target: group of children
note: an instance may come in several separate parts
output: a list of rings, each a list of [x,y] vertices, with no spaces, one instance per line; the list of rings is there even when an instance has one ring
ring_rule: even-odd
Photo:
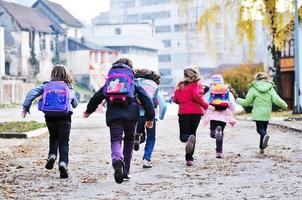
[[[160,75],[147,69],[134,70],[132,61],[126,58],[122,58],[114,62],[104,85],[90,99],[83,117],[88,118],[103,101],[107,101],[106,123],[110,130],[111,155],[115,181],[120,184],[129,177],[133,149],[138,151],[141,143],[145,142],[143,161],[143,168],[152,168],[151,160],[156,138],[156,110],[159,111],[159,119],[163,119],[167,108],[165,100],[159,89]],[[243,106],[253,105],[252,117],[257,126],[257,131],[260,135],[260,148],[261,154],[267,146],[269,137],[266,131],[273,103],[284,109],[288,106],[276,93],[267,73],[258,73],[245,99],[238,98],[235,92],[225,84],[221,75],[213,75],[210,88],[201,84],[201,77],[198,71],[193,68],[186,68],[184,72],[184,79],[177,84],[173,99],[175,103],[179,105],[178,118],[180,133],[180,141],[186,143],[185,151],[186,166],[192,166],[196,140],[196,131],[201,119],[204,126],[210,123],[210,136],[216,139],[216,158],[222,158],[224,129],[227,123],[233,126],[236,122],[233,113],[235,109],[235,102]],[[42,95],[37,107],[45,113],[45,119],[49,132],[49,152],[45,168],[51,170],[57,158],[57,151],[59,151],[59,169],[61,178],[68,178],[68,156],[72,109],[78,105],[72,88],[73,80],[65,66],[61,65],[55,65],[52,71],[50,80],[32,89],[27,95],[23,104],[22,117],[26,116],[30,109],[32,103],[35,98]]]

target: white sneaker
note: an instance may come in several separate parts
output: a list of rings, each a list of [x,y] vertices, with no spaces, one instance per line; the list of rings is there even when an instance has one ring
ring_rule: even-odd
[[[152,168],[152,166],[151,162],[147,160],[143,160],[143,168]]]

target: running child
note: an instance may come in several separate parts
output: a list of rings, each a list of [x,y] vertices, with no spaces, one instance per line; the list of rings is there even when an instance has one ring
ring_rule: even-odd
[[[154,119],[152,128],[146,128],[145,125],[146,120],[144,108],[140,105],[140,115],[137,126],[136,131],[134,143],[134,150],[138,151],[140,143],[146,142],[144,150],[143,161],[143,168],[152,168],[151,159],[154,148],[156,139],[156,123],[157,119]],[[140,83],[153,101],[154,107],[156,110],[159,106],[159,119],[163,120],[167,107],[166,102],[162,94],[159,89],[160,80],[161,76],[152,71],[147,69],[137,69],[135,76]]]
[[[106,123],[110,130],[111,151],[112,165],[114,169],[114,177],[116,182],[120,184],[125,179],[129,179],[129,173],[133,150],[135,129],[139,116],[139,104],[137,98],[138,98],[145,111],[146,123],[146,127],[152,128],[155,114],[152,101],[139,83],[134,80],[133,66],[132,61],[126,58],[122,58],[113,63],[112,68],[109,70],[108,77],[105,84],[93,96],[88,103],[86,111],[83,114],[84,119],[88,117],[93,113],[101,102],[105,99],[107,102],[106,119]]]
[[[71,76],[64,65],[55,65],[51,73],[51,77],[49,82],[45,82],[29,91],[29,92],[26,96],[23,104],[22,117],[26,117],[27,113],[30,113],[30,108],[32,103],[35,98],[42,95],[41,99],[39,101],[38,108],[45,113],[45,119],[46,123],[49,133],[49,150],[47,162],[45,166],[46,169],[50,170],[52,169],[57,157],[57,152],[59,149],[59,164],[60,178],[68,178],[68,164],[69,160],[68,156],[69,152],[69,140],[71,125],[71,116],[73,113],[71,109],[77,107],[78,103],[75,97],[75,94],[72,88],[73,80]]]
[[[204,115],[205,111],[208,107],[208,103],[204,101],[203,97],[204,91],[204,86],[200,82],[201,78],[199,72],[192,68],[188,68],[184,70],[184,80],[179,82],[174,93],[174,102],[179,105],[178,115],[180,119],[178,119],[180,131],[180,141],[186,144],[185,153],[186,151],[185,157],[187,166],[193,166],[193,156],[195,147],[196,137],[196,131],[200,122],[201,116]]]
[[[216,140],[216,158],[223,158],[223,146],[224,128],[228,122],[233,127],[237,120],[233,117],[233,113],[235,110],[235,100],[233,95],[228,85],[224,84],[223,78],[220,74],[216,74],[211,77],[212,80],[209,89],[209,103],[210,105],[204,116],[202,120],[202,125],[206,125],[210,122],[210,137]]]
[[[260,72],[255,75],[255,81],[251,82],[250,88],[247,94],[245,99],[237,98],[235,102],[243,106],[249,106],[253,105],[252,114],[252,120],[255,121],[257,131],[260,136],[260,143],[259,145],[261,155],[264,153],[264,149],[267,148],[269,139],[270,137],[267,133],[267,129],[268,123],[271,118],[272,106],[274,104],[283,109],[287,109],[287,105],[285,101],[281,99],[274,89],[274,83],[270,79],[269,75],[265,72]]]

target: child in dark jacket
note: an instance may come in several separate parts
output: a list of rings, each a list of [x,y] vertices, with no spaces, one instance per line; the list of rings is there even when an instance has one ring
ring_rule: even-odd
[[[54,114],[46,113],[45,116],[46,124],[49,131],[49,148],[48,159],[45,168],[49,170],[53,169],[53,166],[57,157],[57,152],[59,149],[59,156],[60,154],[59,163],[60,178],[68,178],[68,171],[67,167],[69,159],[68,160],[69,146],[69,138],[71,126],[71,119],[72,111],[68,111],[70,112],[66,114]],[[69,86],[70,90],[69,95],[70,103],[73,108],[77,107],[78,103],[75,97],[74,91],[72,89],[73,80],[71,76],[64,65],[55,65],[51,73],[51,81],[41,84],[29,91],[25,98],[23,105],[22,115],[23,119],[30,111],[30,107],[34,99],[42,94],[48,83],[55,81],[62,81]]]
[[[195,147],[196,137],[196,131],[200,122],[201,116],[204,115],[205,111],[208,107],[208,103],[204,101],[203,97],[204,91],[204,86],[200,82],[201,78],[199,72],[192,68],[188,68],[184,70],[184,80],[178,83],[177,87],[174,93],[174,102],[179,105],[179,109],[178,114],[179,118],[180,138],[181,142],[186,143],[186,153],[185,157],[187,166],[193,166],[193,156]]]
[[[135,138],[134,143],[134,150],[139,151],[139,144],[144,142],[146,140],[143,158],[143,168],[150,168],[152,167],[151,163],[151,159],[155,144],[156,138],[156,123],[157,119],[154,119],[152,128],[146,128],[145,125],[146,120],[145,115],[145,111],[141,105],[140,108],[140,115],[136,130]],[[135,76],[137,79],[143,86],[153,101],[155,110],[159,107],[159,119],[163,120],[167,107],[166,102],[158,86],[160,84],[160,80],[161,76],[150,70],[146,69],[137,69]]]
[[[125,105],[112,104],[108,103],[110,101],[109,97],[105,95],[106,83],[100,90],[96,92],[89,102],[86,110],[83,114],[83,117],[86,118],[95,111],[99,104],[106,98],[107,103],[106,120],[107,125],[110,129],[111,150],[112,164],[114,171],[114,178],[117,183],[122,183],[124,179],[129,179],[129,173],[133,150],[135,129],[139,116],[139,103],[135,97],[128,100],[129,104]],[[142,104],[145,110],[146,123],[146,127],[152,128],[155,114],[152,101],[144,90],[139,83],[135,82],[134,85],[134,92],[137,97]],[[113,67],[128,68],[133,69],[132,61],[126,58],[122,58],[113,63]]]

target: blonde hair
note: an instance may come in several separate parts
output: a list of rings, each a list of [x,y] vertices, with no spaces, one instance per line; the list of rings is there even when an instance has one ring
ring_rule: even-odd
[[[71,75],[67,69],[66,69],[65,65],[61,64],[58,64],[54,66],[51,73],[51,81],[64,81],[65,83],[70,85],[74,83],[73,79]]]
[[[254,79],[257,80],[263,80],[270,81],[270,77],[268,73],[264,72],[257,72],[259,73],[255,74]]]
[[[199,71],[194,68],[187,68],[185,69],[184,70],[184,80],[180,81],[177,86],[179,88],[181,88],[186,85],[193,82],[197,82],[201,80],[201,76],[199,72]]]

